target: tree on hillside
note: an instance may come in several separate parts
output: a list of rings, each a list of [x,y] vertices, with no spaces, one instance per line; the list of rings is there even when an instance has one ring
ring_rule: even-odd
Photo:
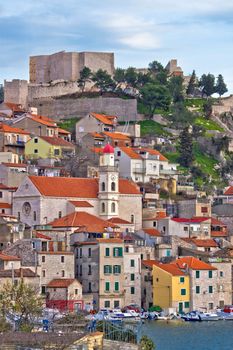
[[[225,83],[222,75],[220,73],[217,78],[217,80],[215,88],[215,92],[218,93],[220,97],[228,91],[227,87]]]
[[[0,311],[4,317],[8,315],[13,315],[17,316],[19,325],[26,324],[30,324],[34,317],[40,316],[42,309],[43,301],[41,297],[37,295],[37,291],[32,287],[25,284],[22,279],[17,285],[13,284],[9,282],[1,286]]]
[[[183,91],[183,78],[180,76],[174,76],[170,78],[168,86],[174,103],[180,102],[184,100]]]
[[[108,91],[113,91],[115,87],[115,83],[109,74],[105,71],[101,69],[100,69],[95,73],[93,74],[92,79],[95,83],[95,86],[99,88],[101,93]]]
[[[185,107],[183,102],[178,102],[174,104],[171,109],[171,114],[170,118],[175,127],[181,128],[187,126],[191,125],[193,124],[196,117],[196,115],[190,111]]]
[[[115,70],[114,77],[113,77],[115,82],[118,84],[116,85],[118,85],[125,82],[125,70],[121,68],[116,68]]]
[[[212,113],[212,107],[213,103],[212,103],[211,99],[209,99],[203,103],[203,111],[206,118],[209,119],[211,117]]]
[[[192,136],[190,132],[188,127],[185,127],[181,133],[179,137],[179,142],[178,149],[180,153],[179,161],[180,165],[184,166],[185,167],[190,167],[192,163],[194,158],[193,155],[193,145]]]
[[[92,73],[90,69],[91,68],[89,68],[85,66],[80,72],[80,77],[77,82],[79,87],[80,87],[82,92],[84,92],[86,83],[91,81]]]
[[[186,91],[187,95],[193,95],[195,91],[196,85],[196,74],[194,69],[193,71],[189,81],[188,86]]]
[[[137,87],[140,88],[144,86],[146,84],[152,82],[152,80],[149,73],[145,74],[140,72],[138,73],[137,82]]]
[[[165,111],[167,111],[169,108],[171,101],[171,99],[169,91],[165,86],[163,86],[156,84],[151,83],[147,83],[144,87],[141,88],[140,92],[142,100],[144,104],[145,105],[149,107],[150,111],[150,117],[153,117],[154,114],[156,109],[161,109]]]
[[[161,63],[157,61],[152,61],[154,62],[149,63],[148,70],[150,75],[158,84],[165,85],[167,84],[167,72],[166,70]]]
[[[138,75],[135,68],[133,67],[128,67],[125,72],[125,80],[128,85],[134,88],[136,87],[137,83]]]
[[[203,98],[205,94],[207,97],[207,98],[211,96],[215,91],[215,79],[214,75],[209,73],[210,74],[203,74],[200,79],[199,84],[200,89],[201,88],[202,96]]]

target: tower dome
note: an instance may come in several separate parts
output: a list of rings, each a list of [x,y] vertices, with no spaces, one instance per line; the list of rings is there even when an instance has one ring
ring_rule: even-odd
[[[114,148],[109,144],[105,145],[105,146],[103,150],[103,153],[107,154],[106,153],[114,154]]]

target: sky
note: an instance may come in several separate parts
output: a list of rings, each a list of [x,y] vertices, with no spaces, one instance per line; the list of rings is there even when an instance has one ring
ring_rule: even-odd
[[[204,73],[222,74],[228,87],[229,93],[233,93],[233,65],[232,61],[233,51],[233,0],[175,0],[146,0],[30,0],[0,0],[0,42],[1,46],[0,63],[0,83],[5,79],[28,79],[28,64],[30,55],[49,54],[60,51],[103,51],[115,53],[115,66],[125,68],[129,66],[140,68],[148,66],[149,62],[156,60],[165,65],[171,59],[176,58],[186,75],[191,74],[194,68],[198,76]]]

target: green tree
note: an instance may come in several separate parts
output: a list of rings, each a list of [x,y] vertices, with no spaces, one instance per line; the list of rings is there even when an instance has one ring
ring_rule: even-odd
[[[156,347],[153,341],[149,337],[144,335],[144,337],[143,335],[140,341],[140,349],[143,350],[155,350],[156,348]]]
[[[114,76],[114,80],[118,85],[125,82],[125,70],[121,68],[116,68],[115,71]]]
[[[111,90],[111,91],[114,90],[115,86],[115,83],[111,77],[107,72],[101,69],[100,69],[95,73],[93,74],[92,79],[95,83],[95,86],[99,88],[101,93]]]
[[[25,284],[22,279],[17,285],[13,284],[9,282],[4,284],[1,288],[0,311],[4,317],[7,315],[13,314],[18,316],[20,325],[25,324],[29,324],[33,319],[41,314],[42,310],[43,301],[41,297],[37,295],[37,291],[32,287]]]
[[[156,84],[150,83],[146,83],[145,86],[141,88],[140,92],[142,100],[144,104],[145,105],[149,107],[150,113],[150,117],[153,117],[154,114],[156,109],[160,109],[166,111],[168,110],[171,102],[171,99],[169,91],[165,86],[163,86]]]
[[[206,118],[209,119],[211,117],[212,113],[212,103],[211,99],[209,99],[203,103],[203,111]]]
[[[193,124],[196,117],[196,115],[190,111],[185,107],[183,102],[176,102],[171,108],[171,114],[170,118],[175,127],[182,128]]]
[[[152,82],[152,80],[149,73],[145,74],[140,72],[138,73],[137,82],[137,87],[140,88],[144,86],[146,84]]]
[[[80,72],[80,77],[77,82],[79,87],[80,87],[82,92],[84,92],[86,83],[91,81],[92,73],[90,69],[91,68],[89,68],[85,66]]]
[[[190,167],[192,163],[194,158],[193,155],[193,142],[191,133],[189,132],[189,128],[187,127],[185,127],[181,133],[179,137],[179,141],[178,148],[180,154],[179,161],[180,165],[184,166],[185,167]]]
[[[135,88],[137,85],[138,74],[137,73],[135,68],[133,67],[128,67],[125,72],[125,80],[128,85]]]
[[[218,93],[220,97],[228,91],[227,87],[225,83],[222,75],[220,73],[217,78],[217,80],[215,88],[215,92]]]
[[[215,89],[215,79],[214,75],[209,73],[210,74],[203,74],[200,79],[199,84],[200,89],[201,87],[202,97],[205,95],[207,96],[207,98],[211,96],[216,90]]]
[[[168,86],[174,103],[180,102],[184,100],[183,91],[183,78],[180,76],[174,76],[170,78]]]
[[[148,68],[149,74],[156,82],[160,84],[165,85],[167,84],[167,72],[166,70],[161,63],[157,61],[150,62]]]
[[[194,69],[193,71],[189,81],[188,86],[186,91],[187,95],[194,95],[195,90],[196,86],[196,74]]]
[[[0,102],[1,104],[4,100],[4,90],[3,85],[0,84]]]

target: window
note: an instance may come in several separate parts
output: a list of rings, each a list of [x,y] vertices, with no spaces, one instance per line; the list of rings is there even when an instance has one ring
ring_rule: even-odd
[[[113,269],[113,273],[116,274],[120,274],[121,272],[121,266],[119,265],[114,265]]]
[[[120,304],[121,303],[117,300],[114,300],[114,308],[119,308]]]
[[[131,294],[135,294],[135,287],[131,287],[131,288],[130,291],[131,289]]]
[[[20,221],[20,213],[19,211],[17,216],[19,221]]]
[[[2,213],[4,214],[5,213],[5,209],[2,209]]]
[[[185,302],[184,305],[185,308],[189,308],[189,302]]]
[[[60,150],[58,149],[54,149],[54,155],[59,155],[60,154]]]
[[[130,276],[130,280],[133,281],[135,281],[135,274],[131,274]]]
[[[63,212],[59,211],[58,216],[58,218],[61,218],[62,217],[62,213]]]
[[[208,289],[210,294],[214,293],[213,292],[213,286],[209,286],[209,288]]]
[[[34,138],[34,143],[38,143],[38,138]]]
[[[101,185],[101,191],[105,191],[105,182],[102,182]]]
[[[103,214],[105,211],[105,203],[102,203],[101,206],[101,210]]]
[[[220,277],[223,277],[224,275],[223,271],[220,271]]]
[[[90,281],[88,284],[88,292],[92,292],[92,285]]]
[[[76,295],[80,294],[78,293],[78,289],[75,289],[75,295]]]
[[[200,278],[200,271],[196,271],[196,278]]]
[[[42,277],[45,277],[46,273],[46,271],[44,270],[42,270]]]
[[[37,154],[38,153],[38,149],[34,149],[34,154]]]
[[[42,256],[42,261],[44,264],[45,260],[45,256]]]
[[[117,151],[117,156],[120,157],[121,155],[121,151]]]
[[[208,208],[206,207],[201,207],[201,213],[207,213],[208,212]]]
[[[130,267],[135,267],[135,262],[132,258],[130,261]]]
[[[213,273],[212,270],[209,270],[208,274],[209,278],[212,278],[213,277]]]
[[[114,202],[112,202],[111,207],[111,212],[114,213],[115,213],[116,209],[116,206]]]
[[[108,292],[110,291],[110,282],[105,282],[105,291]]]
[[[184,231],[188,231],[188,227],[186,225],[184,228]]]
[[[82,276],[82,265],[80,265],[80,276]]]
[[[33,218],[35,222],[36,220],[36,211],[33,211]]]
[[[134,215],[132,213],[131,218],[131,223],[134,223]]]
[[[92,255],[92,253],[91,248],[88,248],[88,257],[91,257]]]
[[[82,248],[80,248],[80,258],[82,258]]]
[[[108,257],[110,256],[110,248],[105,248],[105,256]]]
[[[61,276],[64,277],[65,277],[65,270],[62,270],[61,272]]]
[[[156,227],[157,226],[157,222],[155,221],[153,221],[153,227]]]
[[[88,275],[91,275],[92,273],[91,265],[88,265]]]
[[[185,282],[185,278],[184,277],[180,277],[180,283],[184,283]]]
[[[114,289],[115,291],[119,291],[119,282],[115,282]]]
[[[209,303],[209,308],[211,311],[214,307],[214,304],[213,303]]]
[[[63,256],[61,256],[61,263],[64,263],[65,261],[65,257]]]
[[[113,248],[113,256],[116,257],[122,257],[123,255],[123,248],[121,247],[115,247],[117,248]]]
[[[166,256],[169,257],[171,256],[171,251],[172,250],[168,249],[166,251]]]
[[[115,182],[112,182],[111,185],[111,191],[116,191],[116,186]]]
[[[106,308],[110,308],[110,301],[106,300],[105,299],[104,306]]]
[[[200,286],[196,286],[196,294],[200,294]]]
[[[0,198],[4,197],[3,196],[3,194],[1,190],[0,192]]]
[[[186,295],[186,289],[181,289],[181,295]]]
[[[41,294],[45,294],[46,292],[46,286],[41,286]]]
[[[111,274],[112,272],[112,266],[110,265],[104,265],[104,274]]]

